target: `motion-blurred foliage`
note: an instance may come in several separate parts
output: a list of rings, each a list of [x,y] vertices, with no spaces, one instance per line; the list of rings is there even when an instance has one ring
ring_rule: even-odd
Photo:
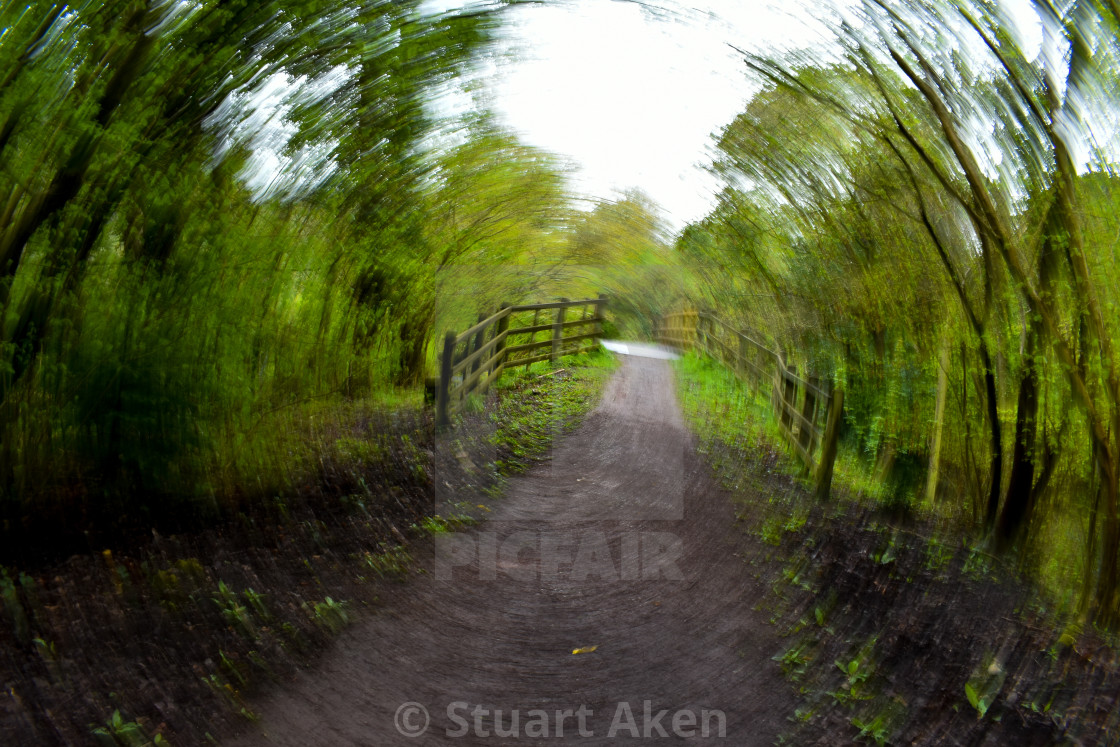
[[[672,260],[666,237],[646,227],[635,234],[608,214],[629,211],[651,227],[652,205],[619,201],[581,218],[568,197],[565,163],[517,140],[481,108],[450,113],[446,96],[487,62],[508,2],[431,3],[418,0],[217,2],[213,0],[92,0],[76,3],[5,3],[0,10],[0,470],[0,534],[8,552],[85,547],[84,536],[164,523],[176,527],[221,515],[256,495],[266,497],[289,486],[318,461],[312,452],[325,430],[369,404],[418,403],[420,383],[434,370],[436,330],[460,329],[497,304],[628,290],[597,279],[608,264]],[[620,243],[582,239],[611,226]],[[583,262],[597,266],[591,275],[572,269]]]
[[[234,491],[273,488],[295,454],[280,436],[322,418],[307,403],[359,396],[422,378],[432,321],[432,277],[453,229],[431,235],[429,218],[454,198],[423,144],[442,125],[428,104],[434,93],[483,52],[499,20],[499,5],[471,5],[443,14],[420,2],[194,2],[111,0],[106,2],[5,4],[0,12],[0,304],[0,518],[7,548],[15,550],[17,537],[59,540],[91,527],[126,526],[217,511]]]
[[[987,537],[996,549],[1017,551],[1021,563],[1084,615],[1109,625],[1120,621],[1120,381],[1117,252],[1120,206],[1115,167],[1117,84],[1120,80],[1117,6],[1112,2],[1031,3],[1042,41],[1001,3],[865,0],[833,12],[833,50],[742,55],[762,90],[721,134],[716,169],[728,184],[712,214],[684,230],[677,247],[705,280],[701,301],[785,347],[801,370],[830,378],[846,390],[845,446],[888,490],[891,506],[924,507]]]

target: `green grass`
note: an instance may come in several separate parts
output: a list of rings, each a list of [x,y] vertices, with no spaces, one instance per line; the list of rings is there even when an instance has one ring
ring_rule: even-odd
[[[387,411],[418,410],[423,406],[423,389],[417,388],[386,389],[363,398],[351,400],[337,394],[325,398],[305,401],[264,414],[247,431],[232,436],[219,453],[212,467],[207,470],[208,488],[219,496],[235,494],[246,486],[254,486],[264,493],[280,493],[316,469],[324,455],[355,462],[376,461],[388,453],[388,444],[372,439],[362,423]]]
[[[768,384],[758,388],[736,376],[729,368],[709,357],[690,352],[681,357],[675,364],[678,394],[685,416],[701,439],[701,451],[711,457],[713,443],[721,443],[739,457],[752,461],[765,453],[778,453],[777,462],[767,470],[781,472],[798,479],[807,487],[812,487],[806,470],[780,431],[768,394]],[[834,469],[832,494],[835,500],[873,506],[885,505],[891,498],[890,488],[877,479],[857,453],[841,440]],[[749,478],[751,470],[736,470],[741,478]],[[719,471],[723,465],[715,462],[714,467]],[[736,489],[742,485],[729,485]]]
[[[729,369],[708,357],[689,352],[673,363],[677,374],[679,396],[686,418],[706,437],[718,439],[730,445],[757,441],[770,433],[767,424],[769,403],[741,381]]]
[[[562,356],[558,362],[542,361],[523,367],[513,369],[504,374],[493,384],[496,390],[506,390],[520,387],[529,381],[540,381],[552,374],[561,371],[567,374],[577,383],[584,385],[602,384],[619,365],[619,361],[615,355],[601,348],[597,348],[588,352],[578,354]]]
[[[492,445],[505,447],[514,457],[494,467],[502,476],[518,473],[550,449],[556,438],[574,428],[597,404],[604,384],[619,364],[614,355],[600,349],[592,352],[562,357],[556,364],[546,361],[513,371],[497,381],[494,388],[498,393],[497,403],[487,416],[496,429],[489,438]]]
[[[758,471],[720,464],[716,453],[728,453],[749,463],[761,453],[776,451],[781,455],[772,469],[794,476],[804,476],[802,466],[781,435],[766,392],[756,392],[752,384],[738,379],[730,369],[709,357],[688,353],[675,363],[679,397],[686,417],[701,440],[701,449],[719,472],[732,475],[723,479],[732,490],[751,486],[749,480],[764,494],[767,490]],[[875,465],[842,438],[839,446],[832,486],[832,500],[841,512],[847,505],[888,509],[895,505],[904,505],[909,516],[934,528],[928,562],[932,570],[940,571],[963,545],[968,548],[983,540],[962,527],[959,503],[949,500],[930,503],[911,495],[898,496],[897,490],[875,475]],[[1048,605],[1062,615],[1077,614],[1077,585],[1069,580],[1081,578],[1085,571],[1080,548],[1086,528],[1086,518],[1069,512],[1052,512],[1036,527],[1037,545],[1046,549],[1037,555],[1035,567],[1026,569]],[[766,542],[778,546],[785,530],[783,518],[779,515],[763,523],[759,531]],[[970,578],[993,578],[992,569],[978,567],[982,559],[973,552],[965,556],[966,570]],[[788,513],[792,496],[768,496],[772,508],[778,504]],[[717,442],[724,444],[722,449],[711,448]]]
[[[728,448],[735,459],[754,461],[760,459],[763,454],[778,453],[778,459],[771,469],[795,476],[802,472],[800,462],[787,448],[776,423],[768,397],[737,377],[730,369],[709,357],[690,352],[674,362],[679,400],[686,419],[700,438],[700,451],[710,458],[714,457],[713,444],[721,443]],[[738,479],[750,479],[753,470],[732,469]],[[723,465],[717,462],[712,465],[721,473]],[[740,488],[745,486],[734,484],[727,487]]]

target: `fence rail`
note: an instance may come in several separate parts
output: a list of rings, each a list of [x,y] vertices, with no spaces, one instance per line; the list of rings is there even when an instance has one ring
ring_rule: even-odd
[[[711,314],[697,311],[683,311],[664,316],[655,324],[654,337],[662,343],[686,350],[697,349],[726,364],[741,378],[749,378],[756,387],[768,386],[780,429],[814,479],[818,496],[826,499],[830,491],[843,405],[843,390],[830,388],[826,382],[799,376],[794,366],[788,365],[783,355]]]
[[[594,349],[596,339],[601,337],[607,297],[601,294],[597,299],[570,300],[512,306],[506,304],[489,316],[481,315],[476,324],[460,333],[447,332],[442,349],[436,395],[436,421],[438,426],[446,426],[470,394],[483,392],[504,370],[547,360],[557,360],[560,356]],[[540,333],[546,333],[541,340],[536,339]]]

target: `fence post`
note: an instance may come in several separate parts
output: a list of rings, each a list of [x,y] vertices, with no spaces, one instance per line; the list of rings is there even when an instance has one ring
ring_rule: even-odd
[[[506,339],[501,339],[497,344],[492,355],[493,362],[488,373],[488,377],[492,375],[494,370],[505,363],[503,354],[506,347]],[[496,336],[500,336],[508,330],[509,322],[509,316],[508,314],[499,320],[497,327]],[[510,304],[504,302],[499,306],[499,311],[509,308]]]
[[[605,319],[605,310],[608,304],[608,295],[600,293],[598,297],[602,302],[596,305],[596,322],[594,326],[594,330],[597,336],[597,339],[601,339],[603,334],[603,322]]]
[[[738,337],[738,342],[739,356],[737,369],[741,376],[745,376],[747,372],[747,364],[748,346],[745,338],[741,334]]]
[[[562,306],[557,309],[553,329],[551,353],[551,361],[554,365],[561,356],[562,350],[563,328],[565,313],[565,307]],[[561,298],[559,302],[568,303],[568,298]]]
[[[536,327],[539,323],[540,309],[535,309],[531,325],[532,327]],[[528,344],[531,344],[535,342],[537,332],[533,331],[529,337]],[[526,355],[529,356],[533,355],[532,351],[528,351]],[[528,365],[525,369],[528,370]]]
[[[486,328],[481,328],[474,336],[468,355],[477,352],[481,347],[485,338]],[[481,358],[474,361],[470,366],[470,373],[476,372],[481,366]],[[476,323],[480,323],[486,319],[486,315],[480,313]]]
[[[810,426],[806,426],[806,422],[811,424],[815,423],[816,397],[814,391],[806,386],[801,415],[804,420],[799,423],[799,442],[806,453],[811,454],[813,449],[813,428]],[[817,380],[814,378],[809,380],[810,385],[816,385]]]
[[[443,352],[441,359],[441,368],[437,394],[436,417],[436,427],[444,427],[450,424],[449,410],[450,406],[450,389],[456,333],[448,331],[445,336]]]
[[[792,436],[792,416],[791,411],[795,409],[796,395],[796,385],[785,373],[796,375],[796,366],[786,366],[779,360],[779,374],[782,386],[779,390],[782,401],[780,402],[781,412],[780,422],[785,428],[788,435]]]
[[[843,408],[843,389],[833,389],[829,400],[827,422],[822,447],[817,475],[817,487],[816,494],[818,499],[825,500],[829,497],[834,465],[837,453],[838,438]]]

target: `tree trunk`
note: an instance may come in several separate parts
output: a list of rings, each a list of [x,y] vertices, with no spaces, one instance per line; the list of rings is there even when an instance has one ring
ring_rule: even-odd
[[[1101,567],[1097,585],[1096,598],[1097,609],[1096,620],[1103,626],[1110,629],[1115,628],[1120,621],[1120,604],[1118,598],[1118,564],[1120,552],[1120,518],[1117,514],[1117,506],[1119,497],[1115,468],[1104,473],[1105,519],[1104,534],[1102,540]]]
[[[931,442],[929,467],[925,495],[925,499],[928,504],[932,504],[936,499],[939,476],[941,445],[945,409],[948,391],[949,345],[950,340],[948,330],[945,330],[942,335],[941,348],[939,357],[934,425],[934,430]]]
[[[1003,465],[1001,425],[998,410],[998,395],[994,370],[986,345],[981,342],[980,348],[983,370],[990,438],[990,457],[989,484],[985,515],[985,524],[990,529],[994,524],[998,511],[1002,486],[1002,469]]]
[[[1017,404],[1015,443],[1008,491],[996,530],[996,541],[998,549],[1005,550],[1020,540],[1032,517],[1038,493],[1042,486],[1035,483],[1039,369],[1038,351],[1045,332],[1041,314],[1028,314],[1023,354],[1023,369]],[[1045,222],[1045,237],[1040,248],[1038,261],[1040,298],[1049,303],[1053,301],[1053,281],[1056,270],[1055,261],[1059,251],[1054,241],[1062,232],[1056,207],[1052,203]],[[1047,460],[1043,475],[1048,479],[1052,461]]]
[[[1003,551],[1011,546],[1021,537],[1023,529],[1030,519],[1034,504],[1034,450],[1037,428],[1036,424],[1038,405],[1038,378],[1037,367],[1033,359],[1039,332],[1037,323],[1032,322],[1029,327],[1027,344],[1029,353],[1028,361],[1020,383],[1017,406],[1015,441],[1008,492],[996,526],[996,547]]]
[[[420,382],[424,377],[429,339],[434,325],[434,303],[425,303],[424,308],[403,323],[400,330],[401,347],[398,358],[399,366],[395,383],[399,385],[411,385]]]

